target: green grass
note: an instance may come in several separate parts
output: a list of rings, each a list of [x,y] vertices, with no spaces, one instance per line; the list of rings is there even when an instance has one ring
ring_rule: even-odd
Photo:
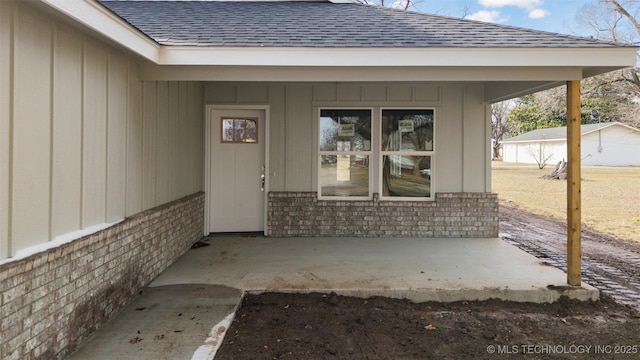
[[[582,167],[582,222],[591,229],[611,234],[621,239],[640,242],[640,167]],[[553,172],[553,164],[541,170],[535,165],[512,164],[499,162],[494,162],[492,173],[493,192],[498,193],[500,200],[515,204],[522,208],[538,214],[546,215],[561,219],[566,219],[567,184],[565,180],[545,180],[540,177]]]

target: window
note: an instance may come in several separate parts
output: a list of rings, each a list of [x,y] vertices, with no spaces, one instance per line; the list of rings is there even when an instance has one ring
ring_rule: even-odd
[[[319,124],[319,149],[318,194],[320,198],[343,199],[371,199],[373,192],[379,192],[381,200],[433,200],[432,174],[434,151],[434,109],[378,109],[377,113],[370,109],[321,109]]]
[[[370,185],[370,161],[372,153],[371,147],[372,111],[368,109],[360,110],[356,109],[326,110],[322,109],[320,113],[319,140],[319,197],[356,198],[370,198],[371,194]]]
[[[222,129],[221,134],[222,138],[221,143],[258,143],[258,118],[221,118],[221,125]]]
[[[382,110],[381,125],[381,170],[382,174],[381,187],[381,198],[432,198],[431,180],[432,160],[434,145],[434,110]]]

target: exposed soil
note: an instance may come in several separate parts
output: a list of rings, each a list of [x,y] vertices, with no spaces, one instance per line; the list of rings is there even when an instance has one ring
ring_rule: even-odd
[[[362,299],[328,294],[286,294],[268,293],[246,297],[215,359],[433,359],[437,358],[466,359],[524,358],[559,358],[566,359],[605,358],[636,359],[640,356],[640,319],[636,311],[613,302],[608,296],[593,304],[565,300],[550,304],[517,303],[494,300],[480,302],[430,303],[415,304],[408,301],[379,298]]]
[[[630,304],[640,311],[640,233],[637,241],[624,241],[607,234],[600,233],[583,226],[581,234],[582,254],[582,269],[584,281],[598,288],[604,293],[625,304]],[[510,204],[500,203],[500,236],[505,240],[542,259],[566,271],[566,222],[561,220],[530,213]]]
[[[633,296],[639,273],[639,245],[622,241],[585,229],[583,240],[585,262],[592,277],[615,285],[607,288],[598,302],[581,302],[564,299],[552,304],[519,303],[499,301],[440,303],[432,302],[416,304],[408,301],[376,297],[365,299],[339,296],[335,294],[282,294],[270,293],[246,296],[215,359],[429,359],[434,358],[457,359],[549,359],[588,359],[595,358],[640,359],[640,316]],[[501,234],[509,241],[562,266],[566,226],[560,221],[534,215],[511,206],[502,205],[501,210]],[[628,305],[616,302],[613,297],[629,290]]]

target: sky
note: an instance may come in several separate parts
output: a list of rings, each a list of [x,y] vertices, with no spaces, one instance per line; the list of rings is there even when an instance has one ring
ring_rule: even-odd
[[[415,0],[417,10],[425,12],[456,17],[461,17],[466,13],[468,18],[501,24],[574,35],[589,36],[588,30],[581,29],[576,20],[576,15],[583,6],[595,2],[592,0]]]

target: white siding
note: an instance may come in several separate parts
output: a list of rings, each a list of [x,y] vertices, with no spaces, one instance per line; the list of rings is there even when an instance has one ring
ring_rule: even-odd
[[[567,158],[566,145],[566,141],[546,141],[544,142],[533,142],[507,143],[503,144],[503,161],[506,162],[532,164],[537,164],[540,159],[549,159],[545,162],[548,164],[555,164],[560,161]]]
[[[583,136],[581,145],[582,161],[582,165],[615,166],[640,166],[640,131],[629,129],[619,125],[615,125]]]
[[[169,131],[169,87],[167,82],[157,82],[157,96],[158,106],[156,122],[156,131],[157,163],[156,174],[157,178],[156,197],[156,203],[162,203],[169,201],[171,189],[170,180],[170,140],[171,133]]]
[[[142,137],[142,206],[144,210],[153,207],[156,200],[156,182],[157,178],[156,173],[156,142],[157,134],[156,129],[157,107],[156,84],[153,82],[144,82],[143,87],[143,104]]]
[[[53,101],[53,153],[52,194],[52,237],[64,234],[79,229],[81,220],[82,162],[82,73],[83,46],[82,39],[66,29],[58,29],[57,33],[55,51]]]
[[[125,57],[115,53],[111,53],[109,58],[108,79],[108,100],[107,139],[106,198],[108,198],[106,212],[106,222],[112,222],[120,219],[126,210],[126,170],[127,158],[126,154],[128,89],[128,62]]]
[[[231,105],[235,104],[270,105],[270,146],[268,155],[270,168],[270,191],[317,191],[317,108],[322,107],[427,107],[436,109],[435,168],[435,191],[440,192],[484,192],[490,188],[488,171],[490,163],[487,127],[488,120],[482,87],[465,85],[419,84],[345,83],[341,84],[327,83],[206,83],[204,99],[207,104]],[[374,192],[377,192],[377,179],[373,179]]]
[[[490,138],[490,133],[486,133],[486,122],[484,121],[486,113],[485,103],[483,102],[484,95],[482,86],[477,85],[475,86],[469,86],[464,89],[463,145],[463,192],[483,192],[487,191],[486,174],[488,170],[487,161],[490,157],[488,152],[487,142]]]
[[[196,82],[167,82],[141,81],[137,60],[42,14],[28,3],[0,1],[0,259],[13,255],[19,250],[48,241],[58,236],[98,224],[115,221],[144,210],[202,190],[202,85]]]
[[[640,166],[640,131],[627,128],[621,125],[612,125],[601,130],[586,134],[581,137],[581,165],[586,166]],[[544,142],[508,143],[503,144],[503,161],[508,162],[536,164],[536,158],[540,158],[541,153],[544,157],[552,155],[547,164],[554,164],[567,158],[566,141],[549,141]]]
[[[286,87],[286,100],[285,137],[283,140],[279,139],[271,139],[272,142],[284,141],[286,147],[285,160],[285,165],[286,169],[285,176],[286,191],[312,191],[312,180],[315,176],[314,175],[313,161],[315,152],[313,145],[315,142],[313,138],[315,121],[313,120],[315,115],[312,109],[312,87],[303,85],[291,85]]]
[[[126,204],[125,211],[127,216],[137,213],[143,210],[142,201],[142,147],[143,143],[142,136],[142,81],[139,80],[138,73],[138,66],[134,64],[129,64],[129,72],[128,87],[129,97],[127,127],[127,160],[126,183]]]
[[[51,70],[52,30],[51,25],[44,16],[30,12],[27,7],[17,6],[14,21],[13,96],[12,160],[11,181],[12,202],[11,207],[11,227],[10,238],[21,239],[20,248],[34,245],[50,236],[50,201],[51,137]],[[11,251],[16,251],[16,244],[12,244]]]
[[[85,47],[83,83],[83,107],[82,181],[82,229],[97,224],[106,222],[106,154],[107,86],[107,51],[98,44],[87,41]]]
[[[449,192],[453,192],[462,191],[463,185],[463,148],[462,139],[464,128],[463,122],[464,112],[462,100],[464,97],[464,88],[460,86],[444,86],[442,92],[442,107],[436,112],[436,133],[435,144],[436,156],[435,181],[436,191]]]

